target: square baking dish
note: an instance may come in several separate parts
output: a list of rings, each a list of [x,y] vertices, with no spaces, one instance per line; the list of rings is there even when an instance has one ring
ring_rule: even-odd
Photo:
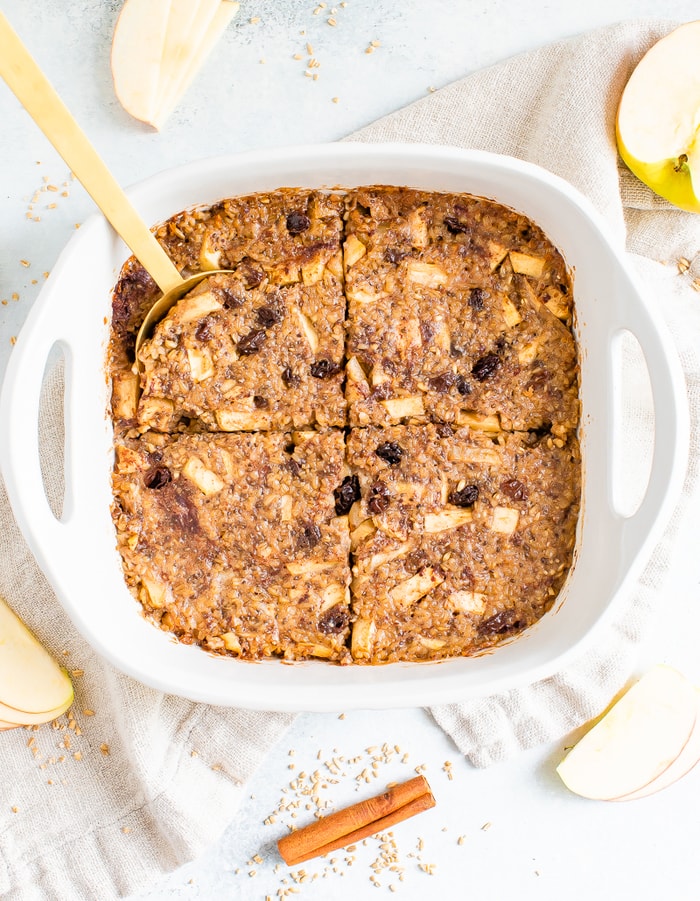
[[[574,567],[552,609],[524,634],[479,656],[435,662],[343,667],[315,661],[286,664],[273,660],[254,663],[207,654],[198,647],[182,645],[147,621],[124,583],[110,511],[113,453],[105,368],[112,290],[129,251],[100,214],[89,219],[68,243],[28,317],[11,357],[0,402],[0,462],[15,516],[39,564],[76,627],[99,653],[121,670],[158,689],[207,703],[273,710],[331,710],[444,704],[515,687],[551,675],[583,652],[632,584],[665,524],[681,489],[687,456],[689,426],[684,379],[671,339],[601,217],[572,186],[544,170],[509,157],[445,147],[341,143],[255,152],[197,162],[156,175],[127,192],[146,222],[160,222],[184,208],[212,203],[229,196],[286,187],[331,188],[375,184],[399,185],[434,191],[466,192],[493,199],[534,219],[562,253],[573,274],[581,371],[583,496]],[[655,407],[655,445],[650,477],[643,501],[632,516],[623,517],[614,504],[615,347],[624,330],[636,336],[647,363]],[[66,360],[65,425],[65,495],[61,519],[54,518],[46,500],[40,469],[37,424],[45,364],[57,344]]]

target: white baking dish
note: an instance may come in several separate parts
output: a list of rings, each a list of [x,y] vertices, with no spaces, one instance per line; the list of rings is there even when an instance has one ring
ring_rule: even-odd
[[[118,668],[159,689],[205,702],[275,710],[323,710],[440,704],[517,686],[551,674],[581,652],[638,574],[679,493],[687,457],[688,419],[683,376],[671,340],[644,296],[644,292],[593,207],[567,183],[541,169],[510,158],[449,148],[412,145],[360,145],[347,143],[250,153],[198,162],[151,177],[128,192],[147,223],[161,221],[185,207],[214,202],[228,196],[286,186],[330,187],[377,183],[473,193],[492,198],[527,214],[545,230],[574,272],[582,376],[584,480],[584,501],[574,569],[553,610],[518,639],[482,656],[437,663],[339,667],[316,661],[286,666],[277,661],[251,663],[210,655],[197,648],[180,645],[141,617],[139,606],[124,586],[110,513],[111,430],[106,416],[108,389],[105,378],[105,356],[112,287],[129,252],[100,215],[93,216],[68,243],[31,312],[11,357],[1,401],[0,460],[12,506],[28,542],[70,617],[89,642]],[[656,436],[651,478],[642,504],[634,515],[625,519],[614,509],[612,485],[613,433],[613,344],[624,328],[635,334],[646,357],[655,404]],[[37,432],[40,390],[47,356],[57,342],[66,356],[66,497],[61,521],[52,516],[42,487]]]

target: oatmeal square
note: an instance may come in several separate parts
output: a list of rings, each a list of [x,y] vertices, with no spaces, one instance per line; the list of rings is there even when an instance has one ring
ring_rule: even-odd
[[[314,657],[340,661],[350,657],[346,645],[350,630],[349,591],[349,540],[347,516],[336,514],[336,492],[346,476],[343,433],[339,431],[167,436],[157,433],[117,444],[113,485],[114,495],[113,516],[127,584],[143,606],[145,614],[184,643],[199,644],[208,650],[252,659],[274,656],[295,659]]]
[[[353,560],[352,602],[354,613],[352,652],[356,660],[378,663],[472,654],[528,627],[548,610],[563,583],[572,560],[579,501],[579,448],[574,437],[566,442],[530,433],[503,433],[490,437],[481,432],[429,424],[351,430],[347,444],[347,461],[356,483],[356,500],[349,514]]]
[[[225,431],[337,426],[345,425],[345,403],[342,391],[345,305],[341,254],[344,202],[340,195],[292,189],[227,200],[208,210],[182,212],[160,228],[156,234],[184,276],[218,268],[232,271],[206,280],[176,306],[156,328],[153,337],[143,346],[140,361],[146,369],[140,379],[133,358],[134,337],[145,313],[159,292],[141,266],[133,260],[126,265],[114,296],[111,359],[114,422],[120,432],[152,428],[169,432],[185,428]]]
[[[525,217],[489,201],[465,195],[433,194],[402,188],[359,188],[351,199],[344,246],[346,293],[348,301],[347,395],[351,425],[387,425],[399,422],[444,421],[473,427],[481,422],[488,431],[550,428],[562,436],[575,430],[579,417],[576,353],[572,330],[572,286],[562,258],[541,231]]]

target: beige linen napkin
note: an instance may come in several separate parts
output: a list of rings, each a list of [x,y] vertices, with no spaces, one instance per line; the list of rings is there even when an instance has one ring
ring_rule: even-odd
[[[72,674],[77,696],[70,716],[59,717],[55,725],[0,733],[0,897],[9,901],[107,899],[123,896],[198,855],[229,824],[242,797],[244,784],[293,719],[291,715],[215,708],[163,694],[117,672],[89,647],[71,624],[40,571],[15,524],[0,477],[0,593]],[[62,497],[62,437],[63,367],[58,364],[45,383],[40,424],[43,470],[54,510]]]
[[[673,543],[693,494],[697,497],[700,403],[700,296],[691,286],[700,275],[700,215],[680,212],[653,194],[618,161],[614,129],[616,107],[626,80],[644,52],[675,26],[670,22],[639,21],[617,24],[525,54],[465,78],[362,130],[352,140],[439,143],[509,154],[536,163],[565,178],[583,192],[606,217],[626,247],[674,335],[686,376],[692,421],[691,460],[682,500],[635,590],[593,648],[566,671],[528,687],[461,704],[432,708],[431,713],[475,766],[486,766],[524,749],[560,737],[602,711],[629,676],[663,598],[663,585]],[[652,412],[643,391],[646,377],[632,346],[626,347],[625,363],[628,391],[624,399],[626,432],[637,442],[634,457],[626,462],[629,486],[639,485],[648,469]],[[676,261],[681,257],[693,262],[689,270],[679,276]]]

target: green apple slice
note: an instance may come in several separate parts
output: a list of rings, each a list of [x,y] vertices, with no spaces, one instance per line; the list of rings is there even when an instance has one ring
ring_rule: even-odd
[[[22,716],[21,724],[29,723],[27,715],[42,715],[41,722],[59,715],[73,702],[73,688],[69,676],[53,659],[48,652],[0,597],[0,717],[10,722],[17,722],[16,716]],[[6,715],[5,710],[15,711],[16,715]]]
[[[618,109],[616,128],[618,146],[621,157],[634,174],[658,194],[682,209],[700,212],[700,20],[680,26],[654,45],[637,65],[624,90]]]
[[[636,792],[649,784],[667,770],[683,751],[695,727],[698,708],[696,688],[681,674],[666,665],[657,665],[644,675],[573,748],[557,768],[558,774],[570,790],[586,798],[602,800],[613,800]]]
[[[623,801],[643,798],[662,790],[673,784],[690,772],[700,760],[700,689],[696,688],[697,702],[696,723],[687,742],[679,755],[665,771],[647,785],[632,793],[624,795],[617,799]]]

